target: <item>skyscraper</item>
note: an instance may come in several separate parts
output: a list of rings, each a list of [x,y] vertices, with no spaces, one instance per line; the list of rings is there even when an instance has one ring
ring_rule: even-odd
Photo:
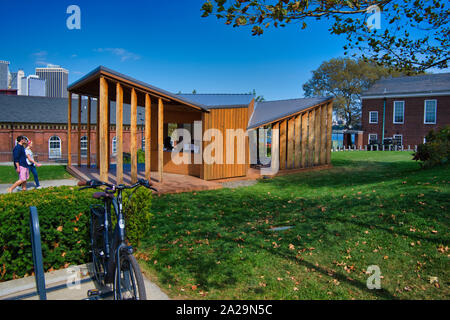
[[[0,89],[8,89],[9,79],[9,64],[11,64],[7,61],[4,61],[0,60]]]
[[[21,78],[21,94],[19,95],[36,96],[45,96],[46,90],[46,81],[42,79],[35,75],[28,75],[30,76]]]
[[[68,70],[55,65],[47,65],[47,68],[36,68],[36,74],[40,79],[44,79],[46,82],[46,97],[54,97],[65,98],[67,97],[68,75]]]

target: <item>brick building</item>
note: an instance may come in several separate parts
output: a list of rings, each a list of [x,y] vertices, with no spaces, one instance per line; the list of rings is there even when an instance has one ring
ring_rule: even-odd
[[[411,147],[423,143],[425,137],[429,131],[450,124],[450,73],[443,73],[380,80],[362,94],[362,129],[364,133],[364,145],[376,141],[380,143],[386,138],[393,138],[397,144]]]
[[[39,161],[67,161],[67,121],[68,117],[67,112],[68,98],[56,98],[25,96],[18,96],[0,95],[0,162],[12,161],[12,152],[17,136],[24,135],[34,142],[33,151],[38,157]],[[87,100],[82,100],[81,125],[81,150],[85,160],[87,152]],[[95,163],[96,137],[96,117],[97,101],[93,99],[91,109],[91,147],[93,151],[91,155],[92,163]],[[124,105],[124,152],[130,152],[129,140],[130,130],[130,105]],[[115,103],[111,101],[111,131],[109,145],[113,158],[115,151]],[[78,140],[77,123],[72,123],[72,131],[71,138],[72,150],[77,150]],[[144,113],[142,108],[138,107],[138,132],[143,132]],[[72,119],[78,119],[78,114],[76,108],[72,112]],[[72,155],[73,162],[77,161],[76,155]],[[73,100],[74,105],[78,105],[77,99]]]

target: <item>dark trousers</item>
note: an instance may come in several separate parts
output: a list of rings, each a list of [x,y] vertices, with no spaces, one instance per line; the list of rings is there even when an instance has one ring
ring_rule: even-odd
[[[36,187],[39,187],[40,185],[38,177],[37,170],[35,165],[31,165],[30,167],[29,165],[29,169],[30,171],[33,175]]]

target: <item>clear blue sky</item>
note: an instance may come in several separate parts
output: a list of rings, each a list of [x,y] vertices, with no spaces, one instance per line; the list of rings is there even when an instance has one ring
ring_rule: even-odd
[[[1,13],[0,26],[3,36],[0,45],[0,60],[11,61],[10,70],[24,69],[26,74],[34,74],[35,68],[49,63],[60,65],[69,70],[69,83],[73,82],[96,67],[102,65],[140,80],[173,92],[180,91],[190,93],[194,88],[199,93],[245,93],[254,89],[267,100],[303,97],[302,85],[311,77],[311,71],[315,69],[325,60],[342,56],[344,38],[330,35],[326,21],[315,23],[303,30],[297,25],[276,29],[268,29],[261,37],[253,37],[249,28],[234,28],[213,17],[201,18],[202,0],[140,1],[60,0],[46,1],[24,0],[18,1],[0,0]],[[67,6],[75,4],[81,8],[81,30],[68,30],[66,26]]]

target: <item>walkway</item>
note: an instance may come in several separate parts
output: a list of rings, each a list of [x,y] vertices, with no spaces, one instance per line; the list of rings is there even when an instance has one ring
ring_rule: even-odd
[[[78,182],[78,180],[74,179],[64,179],[62,180],[41,180],[40,182],[42,187],[45,188],[51,187],[68,186],[76,186]],[[0,194],[5,194],[8,192],[8,188],[13,184],[0,184]],[[33,180],[33,182],[29,181],[27,184],[27,190],[32,190],[35,188],[35,184]],[[20,191],[12,191],[15,192],[22,192]]]

